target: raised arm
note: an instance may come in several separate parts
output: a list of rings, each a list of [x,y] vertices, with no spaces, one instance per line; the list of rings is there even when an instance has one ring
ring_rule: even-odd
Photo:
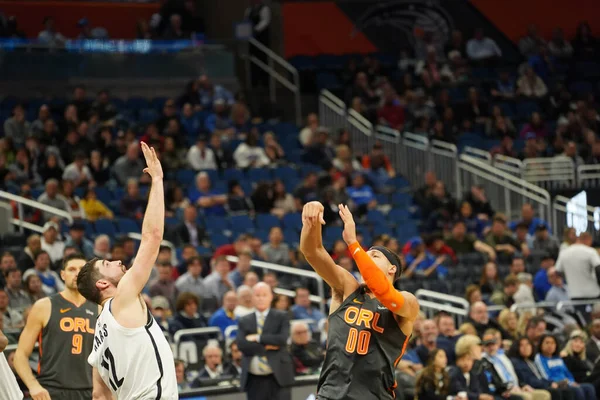
[[[133,301],[137,301],[139,295],[146,284],[149,278],[158,254],[164,231],[165,211],[163,180],[163,173],[161,165],[155,150],[142,141],[141,146],[148,167],[143,170],[151,176],[152,180],[150,193],[141,233],[142,237],[139,249],[132,266],[123,277],[117,288],[114,303],[118,307],[126,305]]]
[[[343,239],[348,245],[350,251],[367,286],[379,301],[393,313],[410,321],[416,320],[419,310],[419,306],[416,297],[412,294],[408,292],[396,290],[393,285],[384,272],[380,269],[369,255],[365,252],[357,241],[356,236],[356,229],[353,217],[348,207],[344,205],[340,205],[340,216],[344,224]],[[396,268],[401,268],[401,265],[396,265]]]
[[[324,247],[322,241],[322,226],[325,222],[323,218],[324,207],[321,203],[314,201],[304,205],[302,215],[302,221],[303,225],[301,233],[300,244],[300,249],[307,261],[313,268],[331,287],[335,294],[339,294],[344,298],[358,288],[358,283],[354,277],[347,271],[340,266],[336,265],[334,261]]]
[[[46,322],[50,318],[51,306],[49,297],[36,301],[31,310],[27,322],[20,336],[14,359],[14,366],[16,371],[29,390],[32,397],[36,399],[50,399],[48,392],[40,384],[37,380],[32,371],[29,363],[29,359],[34,348],[36,342],[43,329]]]

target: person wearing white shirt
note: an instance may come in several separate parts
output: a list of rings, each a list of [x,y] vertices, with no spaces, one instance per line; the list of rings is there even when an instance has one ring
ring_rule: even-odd
[[[205,361],[205,365],[199,373],[197,380],[193,383],[193,387],[201,386],[201,381],[204,379],[215,379],[220,378],[223,374],[222,351],[218,344],[212,343],[208,343],[204,348],[202,352],[203,357]]]
[[[242,285],[237,288],[238,304],[234,310],[234,314],[238,319],[255,311],[252,301],[252,289],[248,286]]]
[[[559,255],[555,266],[557,271],[564,273],[568,286],[568,291],[570,299],[593,299],[600,298],[600,285],[597,278],[600,274],[600,255],[592,246],[593,239],[590,233],[584,232],[580,234],[576,243],[561,251]]]
[[[50,257],[52,263],[56,263],[62,259],[65,246],[63,241],[59,240],[58,235],[59,229],[56,223],[52,222],[47,222],[43,228],[43,232],[41,240],[41,246],[42,250],[46,251]]]
[[[493,39],[484,36],[482,28],[475,31],[475,36],[467,42],[466,51],[469,59],[476,61],[483,61],[491,58],[503,56],[501,50]]]
[[[207,141],[205,136],[200,135],[197,140],[196,144],[191,147],[190,148],[187,154],[187,161],[191,168],[197,171],[204,170],[213,170],[217,169],[216,159],[213,150],[207,146]]]
[[[90,170],[85,164],[85,154],[81,153],[77,153],[75,156],[74,161],[66,167],[62,175],[62,179],[72,181],[75,187],[79,187],[84,183],[94,181]]]
[[[49,46],[62,46],[66,42],[66,38],[60,33],[55,31],[54,21],[54,17],[46,17],[44,20],[45,29],[41,31],[38,35],[38,40],[44,44],[46,44]]]
[[[258,135],[254,132],[250,132],[247,137],[246,142],[240,144],[234,152],[233,157],[237,167],[240,168],[258,168],[266,166],[270,163],[270,161],[263,148],[258,146]]]

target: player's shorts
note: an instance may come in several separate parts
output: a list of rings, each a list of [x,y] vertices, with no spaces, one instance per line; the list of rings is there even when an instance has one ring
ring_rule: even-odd
[[[56,388],[49,387],[45,387],[48,391],[52,400],[88,400],[92,399],[92,389],[84,389],[76,390]]]

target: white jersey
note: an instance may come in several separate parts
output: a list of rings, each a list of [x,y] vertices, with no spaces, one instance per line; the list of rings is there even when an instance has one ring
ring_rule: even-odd
[[[152,316],[148,312],[148,321],[145,326],[137,328],[125,328],[118,323],[111,312],[112,298],[106,302],[101,313],[97,319],[93,349],[88,358],[88,363],[96,368],[102,379],[118,400],[178,400],[178,388],[176,378],[173,353],[170,346],[159,326]]]
[[[21,400],[24,396],[20,389],[15,376],[9,366],[6,358],[4,353],[0,352],[0,399]]]

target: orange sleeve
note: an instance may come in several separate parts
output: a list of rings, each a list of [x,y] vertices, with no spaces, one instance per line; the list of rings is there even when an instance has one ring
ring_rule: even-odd
[[[349,246],[349,249],[367,286],[381,303],[394,313],[403,307],[405,301],[404,297],[399,291],[395,289],[393,285],[366,252],[365,252],[357,241]]]

